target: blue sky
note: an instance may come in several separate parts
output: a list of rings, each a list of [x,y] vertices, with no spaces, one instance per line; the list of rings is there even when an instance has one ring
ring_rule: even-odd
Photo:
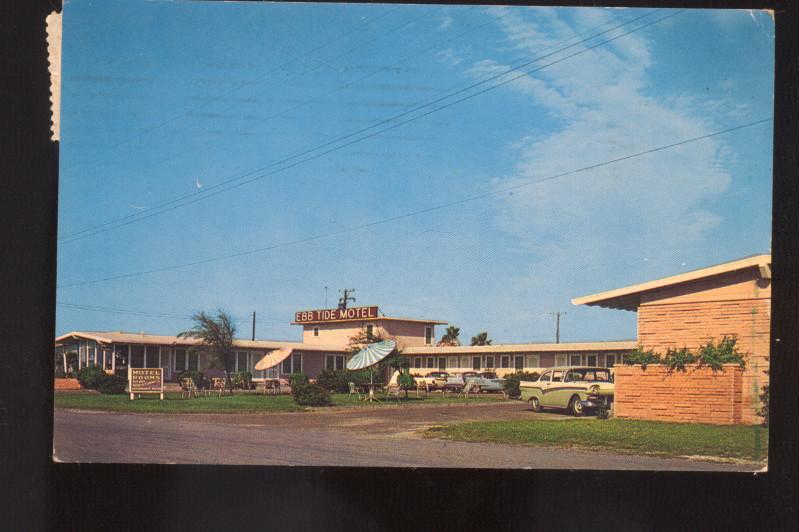
[[[561,341],[634,339],[635,313],[572,306],[569,299],[770,250],[772,126],[769,122],[539,183],[541,179],[772,117],[773,109],[774,23],[763,12],[431,6],[87,1],[70,0],[64,10],[57,311],[57,334],[73,330],[122,330],[172,334],[190,327],[190,313],[222,307],[237,317],[242,337],[250,334],[249,314],[258,311],[257,337],[296,340],[300,332],[289,324],[296,310],[320,308],[334,305],[340,288],[356,288],[357,304],[376,304],[387,315],[441,319],[461,327],[465,339],[485,329],[496,343],[554,340],[554,311],[563,311]],[[277,245],[281,247],[188,266],[182,265]],[[96,281],[174,266],[171,270]]]

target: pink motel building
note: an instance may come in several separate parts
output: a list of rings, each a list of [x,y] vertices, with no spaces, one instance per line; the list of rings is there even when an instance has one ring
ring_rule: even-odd
[[[485,346],[436,346],[436,326],[448,324],[437,320],[391,317],[382,315],[376,306],[337,309],[325,309],[296,312],[292,325],[302,326],[302,340],[298,342],[238,339],[233,342],[237,350],[234,371],[251,371],[255,380],[303,372],[313,379],[324,369],[343,369],[348,359],[347,350],[351,337],[364,332],[396,340],[404,356],[408,357],[414,374],[435,370],[457,371],[476,370],[494,370],[500,375],[520,370],[531,371],[546,367],[572,365],[596,365],[610,367],[621,360],[622,355],[636,348],[636,341],[565,343],[502,344]],[[110,372],[125,373],[128,367],[162,367],[166,380],[174,380],[181,371],[206,369],[210,363],[198,340],[171,336],[117,331],[112,332],[74,331],[57,337],[55,345],[66,366],[66,353],[77,353],[79,368],[89,364],[100,365]],[[276,367],[263,371],[254,371],[254,365],[268,352],[282,348],[291,350],[291,355]]]

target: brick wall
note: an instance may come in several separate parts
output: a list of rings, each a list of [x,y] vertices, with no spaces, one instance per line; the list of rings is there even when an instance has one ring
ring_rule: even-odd
[[[710,368],[693,365],[686,366],[686,372],[678,371],[668,372],[666,367],[661,365],[649,365],[645,370],[638,366],[615,366],[615,385],[614,416],[621,418],[696,423],[727,424],[746,423],[742,418],[743,380],[744,371],[735,364],[723,365],[723,371],[715,372]]]
[[[54,378],[54,391],[73,390],[80,390],[81,386],[76,378]]]
[[[770,337],[770,298],[754,298],[749,299],[685,302],[641,305],[638,309],[638,341],[647,349],[653,349],[662,353],[669,347],[687,347],[694,350],[711,338],[717,341],[726,335],[737,337],[739,350],[746,358],[747,366],[742,378],[742,422],[751,424],[761,422],[758,413],[760,388],[768,382],[767,374]]]

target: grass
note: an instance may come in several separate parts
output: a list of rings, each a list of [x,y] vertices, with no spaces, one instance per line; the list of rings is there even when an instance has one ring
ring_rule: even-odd
[[[765,460],[768,446],[768,430],[759,426],[723,426],[614,419],[544,420],[535,419],[527,421],[471,422],[432,427],[426,432],[425,436],[461,441],[503,443],[542,446],[572,447],[635,454],[646,454],[668,456],[695,456],[728,458],[755,461]]]
[[[182,399],[179,392],[166,392],[164,401],[159,400],[157,395],[143,394],[140,399],[131,401],[128,394],[116,395],[105,395],[94,392],[83,391],[79,392],[54,392],[54,407],[59,408],[100,411],[151,413],[249,413],[296,412],[307,410],[296,404],[291,395],[270,395],[238,393],[231,395]],[[411,396],[407,399],[403,398],[400,404],[406,406],[429,404],[460,404],[501,400],[501,396],[487,396],[471,397],[467,399],[451,396],[444,398],[438,395],[432,395],[428,398]],[[331,394],[332,406],[345,407],[379,407],[398,404],[396,399],[386,400],[378,393],[379,403],[360,402],[356,396],[345,394]]]

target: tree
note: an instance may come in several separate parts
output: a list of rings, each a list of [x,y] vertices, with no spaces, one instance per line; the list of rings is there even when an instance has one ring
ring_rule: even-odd
[[[437,346],[460,346],[459,336],[460,328],[453,326],[449,326],[446,330],[440,341],[438,342]]]
[[[488,337],[488,332],[481,332],[476,336],[471,337],[471,346],[491,345],[492,341]]]
[[[201,312],[194,314],[191,319],[196,323],[190,330],[179,333],[178,337],[196,338],[201,340],[213,362],[220,364],[224,368],[227,386],[232,392],[233,388],[230,377],[230,373],[235,364],[235,353],[233,342],[236,330],[232,317],[220,308],[215,316]]]

